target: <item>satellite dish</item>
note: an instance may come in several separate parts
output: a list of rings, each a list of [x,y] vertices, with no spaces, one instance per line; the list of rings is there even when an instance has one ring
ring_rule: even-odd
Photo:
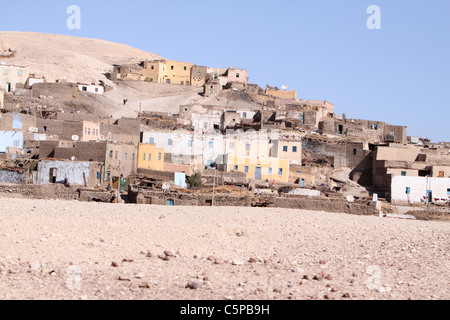
[[[349,195],[348,194],[346,198],[348,202],[354,202],[355,198],[353,197],[355,196]]]
[[[29,130],[31,132],[37,133],[38,132],[38,128],[34,127],[30,127]]]
[[[96,142],[100,142],[100,139],[98,138],[97,137]]]
[[[71,158],[72,161],[75,161],[76,159],[75,155],[74,157],[73,155]]]
[[[116,144],[118,143],[118,140],[114,140],[113,143]]]
[[[73,135],[72,138],[73,141],[78,141],[79,139],[80,138],[76,135]]]
[[[284,89],[285,91],[288,87],[288,85],[284,84],[282,86],[283,91]]]
[[[170,183],[166,182],[164,184],[163,182],[162,189],[165,190],[170,190]]]

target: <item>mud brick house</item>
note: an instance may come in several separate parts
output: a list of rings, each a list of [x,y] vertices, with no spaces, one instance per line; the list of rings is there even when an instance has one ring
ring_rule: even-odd
[[[343,119],[329,118],[320,121],[318,128],[320,132],[330,134],[343,135],[349,137],[354,137],[368,143],[392,143],[407,144],[406,126],[402,126],[390,125],[384,122],[358,119],[347,119],[344,114]]]
[[[101,140],[101,130],[98,121],[95,122],[86,120],[76,121],[67,120],[49,119],[37,118],[36,121],[37,133],[44,134],[52,135],[56,135],[62,140],[91,141]]]
[[[136,81],[143,80],[142,77],[141,72],[140,74],[141,67],[137,65],[129,65],[123,64],[125,65],[113,65],[112,77],[116,78],[117,79],[128,80],[132,80]]]
[[[121,118],[116,120],[114,119],[100,119],[100,129],[101,135],[100,140],[105,141],[115,141],[125,143],[133,143],[137,145],[140,141],[141,135],[140,125],[141,127],[140,119],[136,118]]]
[[[131,174],[136,172],[137,168],[137,145],[130,143],[116,143],[103,141],[99,142],[89,141],[90,142],[58,141],[41,141],[39,144],[39,159],[58,159],[94,162],[98,162],[103,164],[103,168],[101,174],[101,179],[104,181],[109,179],[110,177],[115,178],[121,177],[126,178]]]
[[[191,69],[191,86],[197,86],[201,87],[205,84],[207,75],[207,69],[209,69],[205,66],[201,66],[194,65]]]
[[[351,142],[339,140],[335,140],[327,139],[323,137],[305,136],[302,140],[302,150],[308,151],[312,153],[334,158],[333,165],[335,168],[344,167],[353,168],[359,164],[367,155],[371,151],[364,149],[364,143],[360,142]]]
[[[14,93],[19,86],[24,87],[29,77],[29,71],[28,67],[10,65],[4,64],[0,64],[0,89],[7,93]]]

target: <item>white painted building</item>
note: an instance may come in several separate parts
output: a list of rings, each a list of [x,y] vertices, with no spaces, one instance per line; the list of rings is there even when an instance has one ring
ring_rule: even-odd
[[[216,130],[219,130],[221,125],[221,120],[223,112],[219,110],[212,110],[207,113],[192,113],[191,119],[191,123],[194,128],[195,132],[199,134],[208,134],[212,133]]]
[[[31,78],[31,76],[28,80],[28,86],[31,87],[35,84],[38,83],[43,83],[46,81],[42,78]]]
[[[19,131],[0,131],[0,153],[8,153],[8,148],[11,148],[22,149],[24,141],[23,132]]]
[[[392,176],[391,185],[391,198],[396,202],[407,202],[411,203],[418,202],[425,202],[430,201],[438,203],[448,203],[450,196],[450,178],[421,177],[413,176]]]
[[[190,162],[191,157],[195,157],[198,159],[203,159],[203,165],[206,166],[215,162],[223,153],[223,136],[220,134],[196,134],[183,130],[170,131],[172,132],[160,131],[144,131],[142,135],[142,143],[155,144],[157,148],[164,149],[165,154],[172,154],[172,161],[177,160],[182,162],[178,164],[186,164]]]
[[[241,120],[244,119],[253,119],[254,115],[255,117],[256,112],[252,111],[242,110],[237,110],[236,113],[240,114],[241,118]]]
[[[96,94],[103,95],[104,93],[104,88],[103,86],[95,85],[78,85],[79,91],[83,92],[87,92]]]

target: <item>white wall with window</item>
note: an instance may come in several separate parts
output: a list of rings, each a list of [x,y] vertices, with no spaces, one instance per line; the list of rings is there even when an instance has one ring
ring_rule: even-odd
[[[421,177],[409,176],[392,176],[391,185],[391,198],[396,202],[426,202],[430,195],[432,202],[441,203],[448,203],[450,196],[449,192],[450,188],[450,178]]]
[[[103,86],[93,85],[78,85],[79,91],[84,92],[92,93],[102,95],[104,94],[104,88]]]

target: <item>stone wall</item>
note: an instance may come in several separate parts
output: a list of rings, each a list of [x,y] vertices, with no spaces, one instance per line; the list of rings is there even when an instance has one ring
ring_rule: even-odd
[[[162,171],[152,170],[148,169],[144,169],[138,168],[137,171],[138,175],[143,175],[149,178],[152,178],[156,180],[167,181],[174,181],[175,174],[174,172]]]
[[[25,182],[26,180],[26,173],[21,173],[16,171],[4,170],[0,170],[0,183],[9,183],[20,184]]]
[[[81,188],[77,191],[79,191],[79,199],[80,201],[91,202],[89,201],[98,202],[104,202],[108,203],[112,201],[112,200],[115,196],[116,191],[97,190],[93,189],[83,189]]]
[[[115,191],[98,190],[73,187],[67,187],[61,184],[55,184],[43,186],[28,184],[5,184],[0,184],[0,193],[20,194],[29,197],[47,199],[55,199],[76,200],[89,202],[90,201],[110,203],[115,196]]]
[[[231,185],[235,184],[236,185],[248,185],[248,181],[246,173],[238,172],[231,172],[217,171],[215,175],[216,179],[216,185],[221,185],[226,184]],[[202,174],[202,178],[206,179],[206,183],[212,185],[214,180],[214,170],[204,170]]]
[[[133,203],[141,204],[164,205],[168,205],[168,201],[173,201],[173,206],[212,206],[212,194],[180,193],[182,192],[166,192],[157,190],[138,188],[140,189],[133,188],[129,188],[128,195],[129,201]],[[231,206],[248,207],[252,205],[252,198],[249,197],[224,195],[216,194],[214,197],[214,206]]]
[[[35,83],[32,88],[32,97],[38,97],[42,96],[47,97],[51,96],[55,99],[69,101],[75,98],[75,99],[79,97],[79,91],[77,85],[69,83]]]
[[[378,215],[379,213],[374,204],[371,203],[366,205],[357,203],[351,203],[344,200],[325,198],[314,198],[308,197],[290,198],[278,197],[273,199],[273,204],[269,205],[272,207],[308,210],[315,211],[319,211],[343,213],[361,215]]]
[[[16,185],[10,184],[0,184],[0,193],[10,193],[21,194],[25,196],[33,197],[37,198],[50,199],[57,198],[62,199],[73,200],[78,199],[78,189],[75,187],[67,187],[61,184],[54,184],[43,186],[28,184],[23,185],[17,184]]]

